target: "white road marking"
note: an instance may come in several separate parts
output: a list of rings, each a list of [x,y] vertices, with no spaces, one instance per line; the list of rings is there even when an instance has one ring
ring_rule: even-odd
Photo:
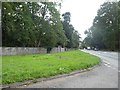
[[[103,62],[109,64],[110,66],[110,63],[104,60],[103,61]]]
[[[107,67],[111,67],[111,66],[107,64],[103,64],[107,66]]]
[[[113,67],[109,64],[105,63],[104,65],[108,67],[117,71],[117,72],[120,72],[120,71],[118,71],[118,68]]]
[[[111,67],[116,70],[118,68]]]
[[[110,63],[104,59],[107,59],[103,57],[102,58],[101,54],[108,54],[106,53],[110,54],[109,53],[117,55],[115,54],[117,53],[111,52],[107,52],[103,51],[105,52],[100,52],[94,53],[90,51],[84,51],[86,52],[99,57],[101,58],[102,62],[104,62],[104,65],[108,67],[117,71],[117,72],[120,72],[120,71],[118,71],[118,68],[113,66],[112,63]]]

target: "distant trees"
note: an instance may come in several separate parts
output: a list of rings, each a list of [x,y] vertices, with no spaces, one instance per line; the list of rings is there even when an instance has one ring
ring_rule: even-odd
[[[80,35],[74,28],[72,24],[70,24],[70,19],[71,15],[70,12],[67,12],[62,15],[63,17],[63,23],[62,21],[63,25],[63,29],[67,38],[67,42],[66,47],[69,48],[78,48],[79,47],[80,39]]]
[[[60,45],[64,47],[66,45],[72,48],[73,47],[78,47],[79,45],[78,35],[79,35],[77,31],[74,30],[73,26],[68,24],[67,30],[66,28],[65,30],[64,22],[61,21],[60,14],[57,8],[59,7],[60,3],[50,2],[39,2],[41,3],[33,2],[3,2],[2,5],[2,46],[28,47],[43,47],[52,48],[52,47]],[[69,42],[73,44],[74,42],[74,45],[73,46],[69,46],[68,43]],[[67,20],[67,21],[71,22],[68,20]],[[70,17],[69,18],[70,20]]]
[[[119,23],[120,17],[120,1],[118,2],[106,2],[102,5],[101,6],[99,10],[98,11],[97,15],[94,19],[93,24],[89,29],[85,31],[85,34],[87,34],[87,36],[84,40],[84,44],[86,44],[86,46],[96,47],[100,49],[116,50],[120,49],[119,48],[119,42],[120,38],[119,34],[120,22]]]

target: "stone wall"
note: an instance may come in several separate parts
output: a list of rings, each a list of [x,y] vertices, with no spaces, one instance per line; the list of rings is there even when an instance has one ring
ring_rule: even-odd
[[[64,52],[65,50],[65,48],[58,47],[54,47],[53,49],[52,47],[51,53],[60,52]]]
[[[3,47],[1,48],[0,46],[1,51],[2,49],[2,54],[0,52],[0,55],[12,55],[23,54],[36,54],[34,53],[38,54],[37,53],[43,54],[41,53],[47,53],[47,49],[46,48],[42,48],[41,46],[41,48],[29,47]],[[51,53],[57,52],[61,52],[65,51],[65,49],[60,47],[54,47],[53,49],[52,47]]]

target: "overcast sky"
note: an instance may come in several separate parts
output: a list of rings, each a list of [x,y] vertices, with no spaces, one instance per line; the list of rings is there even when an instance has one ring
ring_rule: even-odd
[[[96,15],[97,15],[97,11],[100,7],[100,5],[104,3],[106,0],[63,0],[61,11],[61,14],[68,11],[69,12],[71,13],[71,23],[75,28],[81,35],[82,38],[85,38],[84,31],[90,27],[92,26],[93,20]]]

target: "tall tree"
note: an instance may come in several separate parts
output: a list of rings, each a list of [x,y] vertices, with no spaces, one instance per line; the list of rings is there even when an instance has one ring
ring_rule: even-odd
[[[63,17],[63,23],[62,21],[63,25],[63,29],[67,38],[67,43],[66,47],[69,48],[78,48],[79,46],[79,42],[80,38],[79,40],[80,36],[77,31],[76,32],[72,24],[70,24],[70,19],[71,15],[70,12],[67,12],[62,15]]]
[[[86,38],[90,37],[89,36],[89,34],[91,38],[88,39],[91,39],[92,46],[101,48],[102,49],[117,50],[118,50],[119,43],[118,45],[119,36],[118,33],[119,35],[118,24],[119,24],[118,19],[119,15],[118,12],[119,14],[118,10],[119,12],[118,2],[105,2],[98,11],[97,16],[95,18],[93,22],[93,26],[89,29],[90,31],[91,32],[87,33],[87,37]]]
[[[3,46],[30,46],[39,47],[43,46],[46,47],[50,46],[51,47],[56,46],[59,44],[64,46],[66,42],[66,37],[64,33],[62,23],[61,23],[59,11],[56,8],[57,5],[58,7],[58,4],[51,2],[43,2],[39,3],[33,2],[4,2],[2,8],[2,21],[3,39]]]

